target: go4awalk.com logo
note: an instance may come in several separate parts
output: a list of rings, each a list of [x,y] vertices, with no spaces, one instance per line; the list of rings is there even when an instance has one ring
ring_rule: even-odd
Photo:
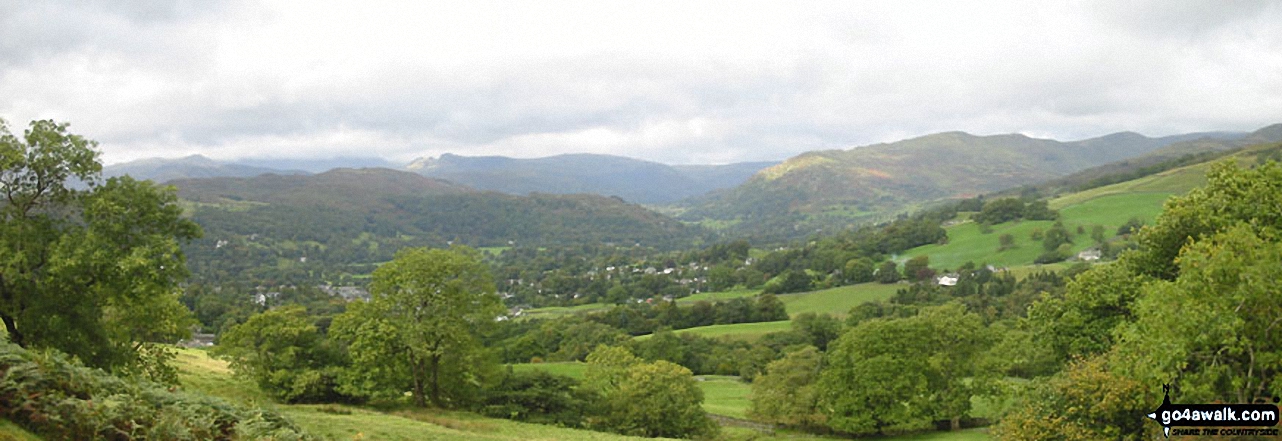
[[[1276,436],[1280,433],[1275,427],[1279,420],[1279,410],[1276,404],[1172,404],[1169,395],[1170,385],[1163,385],[1165,397],[1161,406],[1147,416],[1163,426],[1164,436],[1169,437],[1172,433],[1172,427],[1176,427],[1175,435],[1263,436]],[[1201,429],[1183,429],[1187,427]]]

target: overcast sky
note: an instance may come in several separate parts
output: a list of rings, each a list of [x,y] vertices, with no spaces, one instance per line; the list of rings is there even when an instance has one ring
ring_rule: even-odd
[[[198,153],[214,158],[380,156],[396,162],[446,153],[535,157],[574,152],[606,153],[676,164],[782,159],[809,150],[852,147],[957,129],[975,134],[1021,133],[1067,141],[1129,130],[1153,136],[1208,130],[1250,131],[1282,120],[1282,3],[1276,2],[937,2],[605,2],[447,2],[181,1],[170,7],[145,0],[114,2],[35,2],[0,0],[0,115],[18,132],[33,118],[71,122],[71,131],[99,141],[106,163]]]

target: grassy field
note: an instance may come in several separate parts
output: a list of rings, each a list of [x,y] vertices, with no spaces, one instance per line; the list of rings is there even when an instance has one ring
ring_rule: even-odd
[[[605,310],[615,305],[604,303],[592,303],[590,304],[566,307],[550,307],[534,308],[524,311],[522,317],[529,319],[530,318],[553,318],[569,314],[581,313]]]
[[[723,337],[748,341],[753,341],[768,333],[787,331],[791,329],[791,321],[775,321],[773,322],[743,323],[733,324],[715,325],[684,329],[672,331],[677,334],[684,334],[689,333],[711,338]],[[634,338],[641,340],[649,339],[651,335],[642,335]]]
[[[840,317],[845,317],[850,309],[865,302],[889,299],[897,290],[905,287],[893,284],[865,283],[796,294],[784,294],[777,296],[785,305],[789,315],[794,317],[800,314],[808,312],[831,314]]]
[[[905,259],[922,255],[929,256],[932,268],[954,269],[967,262],[1005,266],[1029,265],[1044,251],[1041,242],[1030,239],[1034,230],[1047,230],[1053,225],[1053,221],[1015,221],[992,226],[989,233],[982,232],[979,223],[967,222],[945,228],[949,236],[948,244],[923,246],[906,251],[900,258]],[[1061,218],[1073,241],[1073,253],[1093,246],[1090,232],[1094,225],[1102,225],[1107,236],[1113,235],[1120,226],[1134,216],[1150,224],[1161,210],[1164,203],[1173,193],[1111,193],[1098,195],[1082,202],[1060,207]],[[999,250],[999,238],[1006,233],[1014,238],[1014,246],[1005,250]],[[1077,226],[1083,227],[1083,233],[1077,233]]]
[[[750,384],[741,381],[737,376],[720,376],[708,375],[696,377],[702,380],[698,382],[704,394],[704,409],[707,413],[732,417],[742,419],[747,419],[747,411],[749,404]]]
[[[1061,196],[1049,201],[1049,207],[1060,211],[1062,222],[1073,235],[1073,252],[1093,246],[1089,233],[1094,224],[1103,226],[1107,235],[1112,236],[1119,227],[1132,217],[1151,223],[1161,211],[1166,200],[1206,183],[1205,174],[1211,163],[1200,163],[1128,181]],[[927,254],[934,268],[953,269],[968,261],[1003,266],[1029,265],[1043,250],[1039,241],[1033,241],[1030,236],[1034,229],[1046,230],[1053,224],[1048,221],[1019,221],[992,226],[992,232],[982,233],[978,224],[969,222],[947,227],[949,244],[923,246],[904,252],[903,259]],[[1004,234],[1010,234],[1015,240],[1015,247],[999,251],[999,238]],[[1076,234],[1077,226],[1083,227],[1086,233]]]
[[[251,383],[234,377],[225,362],[210,358],[204,350],[180,349],[176,362],[183,387],[233,401],[273,408],[285,415],[308,432],[326,439],[341,440],[422,440],[426,439],[452,441],[561,440],[639,440],[647,438],[627,437],[605,433],[518,422],[484,417],[470,413],[405,407],[386,412],[354,406],[338,405],[289,405],[273,404]],[[6,428],[0,423],[0,436],[4,436]]]
[[[699,293],[684,297],[676,300],[678,304],[685,306],[700,301],[707,301],[712,302],[729,300],[734,298],[755,296],[762,292],[759,289],[738,288],[726,291],[710,292]]]

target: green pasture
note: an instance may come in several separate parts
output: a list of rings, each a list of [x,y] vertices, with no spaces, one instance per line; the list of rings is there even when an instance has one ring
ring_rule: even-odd
[[[778,295],[779,299],[785,304],[788,314],[793,317],[808,312],[833,315],[839,317],[845,317],[850,309],[860,304],[872,301],[885,300],[893,296],[898,289],[904,288],[904,286],[895,284],[882,284],[873,282],[839,287],[808,292]]]

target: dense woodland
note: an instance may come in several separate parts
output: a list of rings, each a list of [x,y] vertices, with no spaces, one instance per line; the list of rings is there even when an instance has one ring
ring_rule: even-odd
[[[127,178],[102,179],[93,143],[43,120],[19,136],[0,130],[1,215],[0,312],[8,333],[0,400],[12,420],[45,436],[112,439],[307,438],[281,415],[164,389],[178,384],[167,345],[199,329],[218,334],[213,353],[280,403],[315,403],[460,409],[494,417],[650,437],[717,437],[719,426],[705,414],[696,375],[731,375],[751,384],[751,419],[799,431],[840,436],[886,435],[985,425],[1000,439],[1152,439],[1161,428],[1138,417],[1161,403],[1161,384],[1170,384],[1181,402],[1274,402],[1282,393],[1282,343],[1274,329],[1282,315],[1282,268],[1282,167],[1268,157],[1246,167],[1227,161],[1211,167],[1205,186],[1171,200],[1150,226],[1137,219],[1114,231],[1071,231],[1038,195],[965,199],[878,224],[767,245],[638,218],[629,204],[592,197],[437,195],[385,199],[397,212],[354,217],[359,210],[280,203],[212,207],[178,199],[173,189]],[[1035,233],[1040,263],[1067,260],[1072,241],[1090,240],[1103,250],[1104,263],[1081,263],[1022,276],[977,261],[942,269],[925,257],[899,258],[907,249],[949,241],[944,225],[963,216],[985,228],[1021,221],[1055,222]],[[896,284],[895,295],[835,314],[788,314],[780,296],[861,283]],[[713,338],[677,331],[709,325],[785,321],[791,328],[752,339]],[[504,364],[585,362],[584,378],[512,369]],[[1012,404],[992,421],[974,417],[975,397]],[[533,308],[603,305],[583,313],[525,316]],[[733,290],[749,292],[728,300],[681,302],[690,295]],[[106,396],[131,397],[107,413],[91,403]],[[360,289],[355,299],[334,294],[339,285]],[[940,284],[936,275],[955,275],[955,284]],[[450,211],[479,217],[454,220]]]

